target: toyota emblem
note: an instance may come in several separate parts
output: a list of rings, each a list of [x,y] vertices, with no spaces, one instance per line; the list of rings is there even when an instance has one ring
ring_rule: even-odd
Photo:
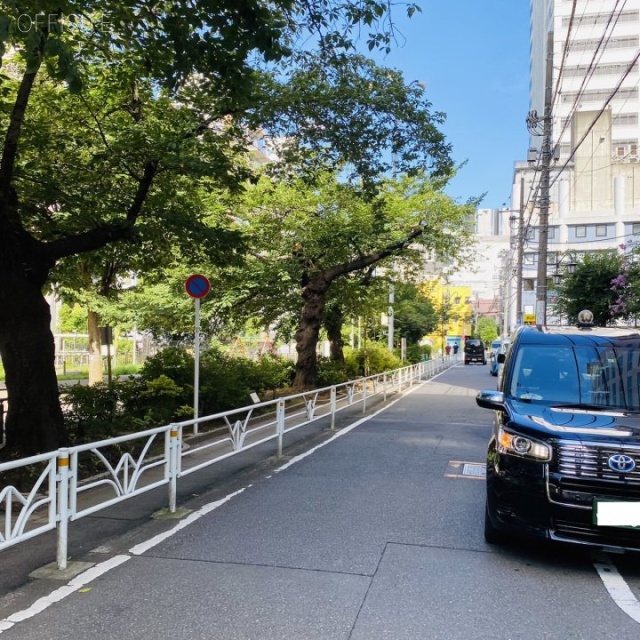
[[[616,454],[608,457],[608,465],[613,471],[621,473],[630,473],[635,469],[636,465],[634,459],[627,455],[623,454]]]

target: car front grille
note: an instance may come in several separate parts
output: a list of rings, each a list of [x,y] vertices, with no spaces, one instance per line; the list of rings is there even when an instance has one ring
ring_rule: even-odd
[[[563,478],[569,477],[588,483],[594,481],[610,481],[616,483],[621,482],[640,487],[640,447],[624,446],[618,447],[614,445],[591,443],[579,443],[571,441],[560,441],[556,443],[554,461],[551,467],[552,473],[557,473]],[[616,454],[626,454],[635,460],[636,466],[634,470],[628,473],[622,473],[612,470],[608,464],[609,457]]]

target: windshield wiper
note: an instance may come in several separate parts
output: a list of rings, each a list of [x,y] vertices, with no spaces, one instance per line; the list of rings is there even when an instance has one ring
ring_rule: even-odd
[[[562,409],[582,411],[605,412],[611,414],[620,415],[620,416],[632,414],[639,414],[640,410],[631,410],[620,407],[615,407],[604,405],[600,405],[585,403],[563,403],[561,404],[554,404],[549,407],[553,409]]]

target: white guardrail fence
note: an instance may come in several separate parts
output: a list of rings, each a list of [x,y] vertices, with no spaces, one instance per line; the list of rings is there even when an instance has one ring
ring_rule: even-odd
[[[392,371],[320,389],[300,393],[229,411],[96,442],[89,443],[6,463],[0,464],[0,477],[10,470],[21,477],[20,489],[6,484],[0,491],[0,551],[51,530],[57,529],[57,562],[59,569],[66,569],[69,523],[145,492],[168,485],[168,510],[175,513],[178,479],[236,454],[272,440],[276,440],[278,457],[282,455],[283,439],[286,433],[322,418],[329,418],[331,429],[335,429],[335,416],[339,411],[360,403],[364,414],[369,399],[378,396],[385,402],[389,394],[398,395],[418,381],[427,379],[455,363],[452,358],[422,362]],[[194,436],[185,438],[185,431],[190,429]],[[31,488],[25,492],[25,483]]]

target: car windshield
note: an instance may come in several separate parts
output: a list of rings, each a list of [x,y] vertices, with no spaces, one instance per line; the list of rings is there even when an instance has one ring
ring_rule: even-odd
[[[543,347],[539,345],[527,345],[518,350],[507,392],[512,398],[549,403],[592,405],[640,412],[640,349],[602,347]]]

